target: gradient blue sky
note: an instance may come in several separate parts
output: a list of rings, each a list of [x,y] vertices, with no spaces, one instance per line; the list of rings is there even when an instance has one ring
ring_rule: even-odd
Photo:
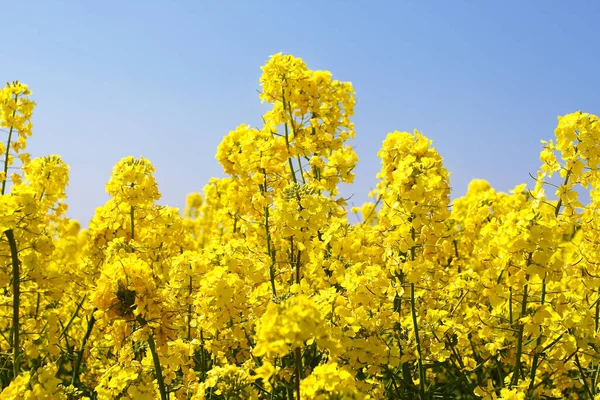
[[[366,200],[380,166],[376,153],[388,131],[418,129],[432,139],[452,174],[453,197],[463,194],[472,178],[483,178],[503,192],[522,182],[532,183],[527,174],[537,171],[540,139],[552,137],[557,116],[579,110],[600,114],[600,2],[554,1],[283,1],[3,1],[0,28],[0,81],[18,80],[28,83],[38,104],[34,118],[34,135],[28,143],[33,156],[57,153],[70,165],[69,214],[85,224],[107,197],[104,188],[113,164],[126,155],[145,156],[155,163],[163,204],[182,207],[188,192],[200,191],[210,177],[224,175],[213,155],[222,137],[242,122],[258,126],[264,109],[257,96],[260,67],[273,53],[284,52],[303,58],[312,69],[329,69],[337,79],[352,81],[357,94],[355,147],[360,159],[355,184],[343,190],[345,195],[355,193],[350,203],[359,204]]]

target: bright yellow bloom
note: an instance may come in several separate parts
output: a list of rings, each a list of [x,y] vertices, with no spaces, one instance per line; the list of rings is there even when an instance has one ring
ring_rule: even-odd
[[[0,270],[0,358],[0,399],[218,399],[225,398],[378,399],[452,397],[490,399],[596,398],[600,353],[600,119],[595,115],[578,112],[559,117],[554,139],[544,141],[533,189],[521,183],[507,193],[497,192],[486,180],[472,180],[465,195],[450,197],[450,175],[432,142],[420,132],[390,132],[378,152],[382,165],[371,201],[346,213],[347,200],[339,195],[341,184],[351,183],[358,159],[349,141],[354,137],[354,92],[351,83],[335,80],[330,72],[310,69],[302,59],[277,53],[262,67],[260,99],[269,107],[259,128],[241,124],[224,137],[215,155],[227,176],[210,180],[201,193],[189,194],[184,210],[162,205],[152,163],[143,158],[125,157],[116,164],[105,187],[111,198],[97,209],[87,228],[66,217],[69,168],[58,155],[34,158],[24,151],[31,132],[32,103],[28,87],[15,81],[0,90],[0,131],[7,133],[0,150],[5,155],[0,173],[0,252],[4,261]]]

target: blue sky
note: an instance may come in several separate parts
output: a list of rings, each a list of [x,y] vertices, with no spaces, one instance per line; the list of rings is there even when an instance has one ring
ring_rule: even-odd
[[[272,53],[284,52],[303,58],[310,68],[331,70],[335,79],[352,81],[358,96],[354,119],[358,136],[354,142],[360,160],[355,184],[343,190],[345,195],[355,194],[350,203],[361,204],[375,183],[380,164],[376,154],[388,131],[418,129],[432,139],[450,171],[454,197],[462,194],[473,177],[487,179],[496,189],[505,191],[520,183],[532,183],[528,175],[537,171],[541,138],[552,138],[557,116],[579,110],[600,114],[600,3],[593,1],[369,1],[365,0],[285,1],[42,1],[2,2],[0,81],[19,80],[28,84],[38,105],[34,118],[34,135],[28,143],[33,156],[57,153],[71,166],[68,214],[86,224],[96,208],[108,199],[104,187],[113,164],[126,155],[145,156],[155,163],[163,204],[182,207],[187,193],[201,190],[210,177],[224,175],[214,156],[220,139],[242,122],[258,126],[264,109],[257,95],[260,68]]]

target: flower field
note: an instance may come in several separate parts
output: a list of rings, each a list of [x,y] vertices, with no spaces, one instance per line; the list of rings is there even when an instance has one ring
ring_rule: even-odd
[[[277,53],[262,68],[260,100],[270,106],[260,127],[240,125],[224,137],[215,154],[227,177],[209,181],[202,193],[189,194],[185,211],[158,204],[161,196],[149,159],[126,157],[115,165],[105,188],[111,199],[97,209],[86,230],[65,215],[69,166],[57,154],[33,159],[24,151],[32,133],[31,119],[35,105],[27,86],[15,81],[0,90],[1,154],[0,239],[0,399],[290,399],[600,399],[600,120],[594,115],[578,112],[559,117],[554,137],[542,142],[539,172],[532,174],[531,188],[521,183],[508,193],[497,192],[484,180],[473,180],[464,196],[451,196],[449,174],[431,141],[418,131],[389,133],[380,150],[381,168],[371,202],[350,210],[337,188],[353,181],[357,157],[349,141],[356,135],[351,120],[356,99],[351,83],[336,81],[328,71],[313,71],[299,58]]]

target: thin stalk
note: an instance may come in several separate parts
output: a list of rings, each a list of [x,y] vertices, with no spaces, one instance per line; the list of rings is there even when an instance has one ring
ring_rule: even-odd
[[[286,145],[288,152],[289,154],[290,152],[289,129],[287,123],[284,123],[285,137]],[[291,156],[288,160],[292,178],[294,183],[297,183],[297,180],[294,167],[293,164]],[[284,111],[287,112],[286,102],[285,97],[285,92],[283,88],[282,89],[282,100],[284,107]]]
[[[16,242],[12,228],[5,233],[9,244],[11,255],[13,274],[12,278],[13,298],[13,334],[12,338],[13,354],[13,373],[15,378],[18,376],[20,363],[19,359],[20,355],[20,339],[19,334],[20,328],[19,324],[20,300],[20,261],[18,257],[18,251]]]
[[[305,179],[303,170],[301,160],[300,155],[297,155],[297,159],[299,166],[299,170],[300,176],[302,180],[303,184],[306,184],[306,179]]]
[[[557,217],[560,212],[560,209],[562,205],[562,198],[559,198],[556,205],[555,212],[555,217]],[[566,186],[570,177],[571,173],[571,169],[569,169],[566,175],[562,186]]]
[[[503,388],[504,386],[504,375],[500,364],[497,358],[495,358],[495,362],[498,375],[498,386],[499,388]]]
[[[414,283],[410,283],[410,295],[411,311],[412,317],[418,356],[419,382],[420,399],[425,400],[425,371],[423,366],[422,357],[421,345],[420,341],[416,309],[415,294],[415,290]]]
[[[364,219],[362,223],[361,222],[361,226],[368,222],[376,210],[383,198],[383,195],[379,195],[374,207]]]
[[[482,365],[488,360],[485,360],[479,355],[477,351],[474,343],[472,334],[469,334],[468,337],[472,353],[478,365],[475,369],[477,380],[478,386],[482,386],[483,384],[483,378],[481,374],[481,368],[478,367]]]
[[[97,310],[94,309],[88,323],[87,329],[78,352],[76,361],[72,376],[71,383],[74,387],[78,384],[79,378],[79,373],[81,365],[83,358],[85,347],[90,336],[93,328],[96,321],[93,314]]]
[[[277,295],[275,281],[275,275],[274,271],[275,261],[275,254],[274,249],[271,248],[271,238],[269,226],[269,208],[266,204],[264,208],[265,216],[265,232],[267,243],[267,250],[268,254],[271,258],[271,264],[269,270],[271,284],[273,296],[276,297]],[[262,189],[263,195],[266,195],[267,187],[267,176],[266,171],[263,167],[264,183]]]
[[[290,276],[290,280],[289,284],[292,286],[295,281],[295,276],[294,271],[296,267],[295,265],[294,254],[295,254],[294,237],[290,236],[289,240],[290,244],[290,248],[289,252],[290,262],[289,262],[291,269]]]
[[[453,244],[455,253],[455,258],[458,259],[459,257],[458,244],[457,240],[453,240]]]
[[[417,316],[416,311],[415,290],[414,283],[410,283],[410,301],[412,318],[418,355],[419,383],[420,400],[426,400],[425,377],[425,370],[423,364],[421,345],[418,326]],[[410,248],[411,261],[415,261],[415,245]],[[416,234],[414,227],[411,227],[411,236],[414,244]],[[411,219],[412,222],[412,216]]]
[[[75,311],[68,322],[64,327],[59,336],[59,340],[63,337],[74,320],[75,319],[85,300],[87,295],[85,293],[84,295],[79,303],[78,303]]]
[[[269,379],[272,379],[271,392],[270,400],[274,400],[274,396],[278,383],[277,378],[277,374],[275,374]],[[277,364],[278,360],[276,356],[275,358],[272,365],[276,368],[277,368]]]
[[[471,387],[472,383],[468,376],[464,374],[465,366],[461,356],[459,352],[455,347],[453,344],[451,339],[447,333],[446,336],[446,342],[450,347],[455,359],[456,359],[455,366],[457,361],[458,365],[458,369],[460,374],[460,378],[464,380],[467,385],[467,387]]]
[[[541,345],[542,341],[543,333],[542,335],[543,329],[540,325],[540,333],[536,341],[536,350],[533,359],[532,363],[532,367],[530,377],[530,384],[528,388],[529,396],[531,396],[533,392],[536,372],[538,366],[538,362],[540,354],[537,350]],[[542,281],[541,303],[543,306],[545,302],[546,290],[546,277],[544,277]]]
[[[300,284],[300,280],[301,254],[301,250],[298,250],[297,253],[295,261],[296,272],[295,277],[296,284]],[[301,199],[299,195],[297,195],[297,199],[299,207],[299,212],[302,212],[303,208],[301,204]],[[293,249],[293,235],[291,238],[291,242],[292,246],[291,254],[292,260],[294,256]]]
[[[397,397],[400,398],[401,398],[401,393],[399,387],[396,382],[395,378],[395,374],[397,374],[389,368],[389,366],[384,367],[386,368],[389,375]]]
[[[536,384],[534,389],[536,389],[541,386],[545,384],[559,371],[561,370],[557,369],[556,369],[551,372],[541,381],[537,384]],[[565,358],[565,359],[561,361],[566,364],[569,360],[575,356],[579,350],[578,348],[577,350]]]
[[[463,382],[464,385],[470,390],[472,390],[471,386],[472,386],[470,381],[466,375],[464,373],[460,366],[455,359],[457,357],[454,353],[449,359],[451,362],[451,366],[453,366],[457,372],[458,376],[458,379]],[[459,383],[457,382],[453,385],[457,386]]]
[[[600,364],[596,367],[596,371],[594,377],[592,381],[592,395],[595,395],[597,390],[597,384],[600,373]]]
[[[297,130],[295,124],[294,118],[291,107],[291,104],[288,100],[287,105],[287,111],[290,118],[290,122],[293,136],[293,138],[296,138],[297,132]],[[300,154],[297,154],[297,158],[299,170],[299,173],[303,183],[304,184],[306,183],[304,175],[301,161]],[[285,108],[285,104],[284,102],[284,106]]]
[[[518,333],[517,344],[517,351],[515,365],[513,374],[511,382],[511,386],[515,386],[518,384],[521,367],[521,361],[523,342],[524,329],[524,325],[522,322],[519,327]],[[527,311],[528,289],[528,284],[525,284],[524,287],[520,318],[524,317]],[[528,280],[529,276],[526,276],[526,280]]]
[[[275,257],[274,250],[271,249],[271,239],[269,227],[269,207],[265,205],[265,227],[267,239],[267,249],[268,253],[271,257],[271,264],[269,270],[271,284],[273,296],[276,297],[277,295],[275,281],[274,264],[275,266]]]
[[[295,368],[296,374],[295,385],[297,400],[300,400],[300,382],[302,378],[301,374],[302,368],[302,364],[301,351],[299,347],[296,347],[295,352]]]
[[[200,337],[201,343],[200,348],[201,350],[200,355],[200,359],[201,375],[200,373],[201,378],[201,382],[204,382],[206,378],[206,366],[205,353],[204,342],[203,331],[204,330],[200,329]]]
[[[36,307],[35,311],[34,318],[35,319],[37,320],[39,313],[39,309],[41,296],[39,292],[37,294],[36,303]]]
[[[148,339],[148,342],[154,363],[155,373],[158,384],[161,397],[161,400],[168,400],[168,395],[165,386],[163,378],[162,371],[158,354],[156,350],[156,346],[154,341],[153,334],[151,334]]]
[[[596,301],[595,312],[595,330],[597,333],[599,329],[600,313],[600,288],[598,291],[598,296]]]
[[[512,287],[509,287],[509,321],[512,326],[513,323],[513,294]]]
[[[292,178],[294,183],[297,183],[297,180],[294,167],[293,164],[292,157],[288,158],[288,162],[290,169]],[[287,123],[285,126],[285,135],[286,145],[288,149],[288,153],[289,151],[290,146],[289,142],[288,133]]]
[[[135,207],[131,206],[130,211],[130,217],[131,235],[131,240],[134,240],[135,238],[135,233],[134,235],[135,230],[134,219],[134,208]]]
[[[187,314],[188,312],[187,331],[187,340],[191,342],[191,325],[192,309],[192,305],[188,303],[188,307]],[[188,302],[189,301],[192,295],[193,291],[193,281],[191,275],[189,279]],[[190,271],[191,269],[191,263],[190,265]]]
[[[579,360],[578,354],[576,352],[575,357],[575,363],[578,368],[579,371],[581,376],[581,380],[582,380],[587,393],[588,393],[590,399],[593,399],[593,395],[591,390],[585,377],[584,372]]]
[[[301,252],[302,251],[298,250],[295,264],[296,268],[296,283],[299,284],[300,284],[300,269],[301,265],[300,262],[301,256]]]
[[[455,253],[455,257],[458,261],[459,257],[458,244],[457,240],[453,240],[453,244]],[[459,275],[462,271],[461,268],[461,263],[457,263],[458,267],[458,271]]]
[[[411,374],[410,368],[407,362],[401,364],[402,380],[407,386],[408,398],[412,400],[414,398],[413,393],[414,383]],[[396,293],[396,298],[394,301],[394,309],[397,313],[399,318],[402,319],[402,297]],[[397,335],[397,338],[400,355],[403,356],[404,352],[401,341],[399,323],[395,327]],[[405,284],[404,276],[401,272],[397,278],[403,288]]]

